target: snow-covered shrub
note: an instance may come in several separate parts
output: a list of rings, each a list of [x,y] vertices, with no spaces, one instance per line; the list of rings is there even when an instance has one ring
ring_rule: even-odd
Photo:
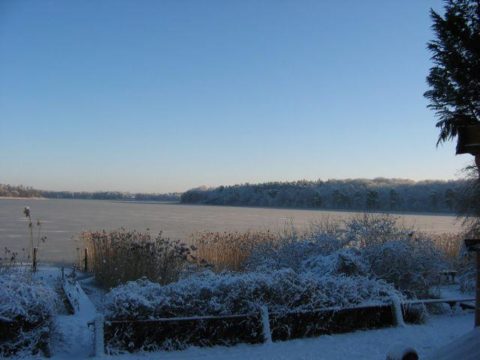
[[[398,240],[392,240],[377,244],[364,247],[361,251],[365,259],[370,265],[370,270],[373,275],[388,282],[407,295],[417,297],[427,297],[431,294],[432,288],[440,283],[440,271],[445,267],[442,255],[435,246],[429,239],[421,238],[408,237]]]
[[[255,247],[247,261],[247,268],[251,271],[260,270],[264,268],[273,269],[289,268],[299,270],[303,262],[312,257],[329,255],[343,248],[361,248],[382,243],[402,237],[406,237],[407,230],[398,227],[396,218],[388,215],[377,215],[365,214],[365,215],[353,218],[341,223],[337,222],[327,221],[311,224],[310,229],[304,233],[300,233],[294,229],[288,231],[284,231],[276,242],[260,243]]]
[[[7,247],[4,247],[4,256],[0,256],[0,276],[5,273],[11,272],[19,262],[18,256],[18,252],[12,250]]]
[[[418,297],[432,295],[435,286],[439,283],[441,270],[447,267],[443,254],[427,236],[422,234],[417,235],[410,230],[398,226],[394,217],[387,215],[365,215],[345,221],[342,226],[330,223],[313,226],[309,232],[302,234],[292,231],[289,236],[283,236],[275,243],[261,243],[256,246],[247,262],[247,268],[251,271],[267,271],[285,269],[292,269],[298,272],[309,272],[322,276],[330,274],[352,276],[361,275],[374,277],[388,282],[407,295]]]
[[[406,237],[408,233],[412,232],[412,229],[408,229],[400,227],[397,222],[398,218],[385,214],[380,215],[364,214],[364,215],[352,218],[352,219],[345,221],[345,230],[343,236],[344,242],[352,246],[359,247],[365,247],[375,245],[382,244],[388,241]]]
[[[5,356],[20,353],[28,354],[37,352],[44,349],[47,343],[53,315],[59,300],[58,296],[52,288],[39,282],[34,282],[25,274],[14,272],[0,274],[0,328],[0,354]]]
[[[278,269],[289,268],[298,271],[305,260],[316,256],[327,255],[337,250],[342,248],[345,244],[341,238],[336,234],[328,231],[323,227],[317,225],[308,232],[300,234],[294,229],[288,232],[284,231],[278,239],[274,242],[263,242],[258,244],[253,249],[250,256],[246,261],[246,268],[251,271],[260,271],[264,269]]]
[[[463,241],[462,242],[458,249],[457,255],[453,264],[453,268],[457,271],[458,277],[457,277],[459,285],[460,291],[466,293],[474,293],[476,285],[476,258],[474,253],[468,251]],[[463,238],[472,238],[471,234],[463,234]]]
[[[476,288],[476,270],[474,266],[469,267],[471,268],[466,268],[462,271],[458,277],[458,279],[460,287],[460,291],[466,293],[474,293]]]
[[[347,248],[338,250],[329,255],[320,255],[309,258],[302,262],[301,271],[304,272],[310,272],[315,273],[320,276],[329,275],[362,276],[368,276],[369,265],[362,256],[362,254],[358,249],[352,248]]]
[[[126,319],[133,318],[148,319],[166,317],[241,314],[258,312],[261,306],[267,305],[272,312],[284,313],[293,310],[309,310],[335,306],[346,307],[368,303],[382,303],[390,301],[390,295],[396,292],[392,287],[384,282],[361,276],[319,276],[313,272],[297,273],[289,268],[268,273],[218,274],[207,272],[164,286],[153,283],[145,279],[134,281],[113,289],[106,296],[105,308],[107,317],[113,319]]]

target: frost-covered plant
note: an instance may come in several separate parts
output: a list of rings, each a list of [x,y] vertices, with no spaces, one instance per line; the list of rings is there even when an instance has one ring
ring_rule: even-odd
[[[345,243],[359,248],[373,245],[382,244],[388,241],[400,238],[404,238],[407,234],[412,232],[412,229],[401,228],[397,223],[398,219],[390,215],[384,214],[380,215],[364,214],[361,216],[355,217],[349,220],[345,221],[345,230],[343,236]]]
[[[0,276],[0,318],[4,320],[13,320],[19,317],[23,318],[26,322],[36,322],[49,317],[54,313],[56,302],[58,298],[56,293],[52,288],[41,283],[32,281],[25,273],[11,272]]]
[[[454,241],[451,251],[447,253],[450,267],[457,271],[459,287],[461,292],[470,293],[475,292],[476,272],[476,260],[475,253],[469,252],[464,243],[464,239],[475,238],[477,233],[470,228],[463,233],[456,236],[452,242]]]
[[[277,269],[289,268],[296,271],[299,270],[303,261],[311,257],[320,255],[325,253],[325,252],[322,246],[322,239],[319,237],[315,239],[303,239],[295,241],[286,240],[278,243],[274,246],[267,244],[259,244],[252,253],[250,257],[247,261],[247,269],[253,270],[272,269]],[[333,239],[325,237],[325,243]]]
[[[275,241],[258,243],[253,249],[250,256],[246,261],[246,268],[251,271],[259,271],[263,269],[277,269],[289,268],[298,271],[305,260],[312,257],[329,254],[345,246],[345,242],[339,236],[339,229],[328,222],[322,223],[312,223],[309,231],[302,233],[298,232],[293,226],[286,227]]]
[[[242,314],[257,312],[262,305],[267,305],[272,312],[281,313],[296,310],[309,310],[330,307],[347,307],[362,304],[382,303],[390,301],[390,295],[397,293],[392,287],[384,282],[361,276],[319,276],[313,273],[297,273],[290,269],[285,269],[268,273],[231,273],[215,274],[211,272],[205,272],[165,286],[153,283],[145,279],[135,281],[112,289],[106,296],[105,308],[107,317],[111,319],[125,319],[132,318],[149,319],[167,317],[213,315]]]
[[[5,356],[20,353],[27,354],[36,352],[45,345],[52,323],[52,317],[55,311],[55,308],[59,301],[58,296],[52,288],[41,283],[32,281],[30,277],[23,273],[13,272],[0,274],[0,326],[8,328],[8,331],[0,331],[0,354]]]
[[[301,271],[314,273],[320,276],[329,275],[361,276],[367,276],[369,271],[369,265],[362,256],[361,252],[357,249],[353,248],[349,248],[345,249],[341,249],[329,255],[320,255],[309,258],[302,263]]]
[[[253,250],[247,261],[247,267],[250,271],[265,268],[279,269],[284,268],[300,269],[302,263],[312,257],[329,255],[343,248],[350,247],[360,248],[381,243],[398,238],[400,236],[405,236],[406,230],[399,228],[396,223],[396,219],[388,215],[375,215],[367,214],[348,220],[342,223],[329,221],[312,223],[309,230],[304,233],[300,233],[294,229],[283,233],[275,243],[259,243]]]
[[[29,229],[29,236],[28,255],[28,259],[32,258],[32,270],[35,272],[37,269],[37,259],[35,258],[36,254],[34,249],[38,250],[41,243],[45,243],[47,237],[41,233],[41,229],[42,225],[41,221],[38,219],[34,222],[32,219],[31,209],[28,206],[23,209],[23,213],[27,220],[27,224]],[[34,240],[34,229],[35,225],[37,231],[36,244]]]
[[[476,272],[477,271],[473,270],[464,273],[460,275],[458,279],[460,287],[460,291],[466,293],[474,293],[474,292],[476,288]]]
[[[126,282],[144,277],[157,282],[164,284],[178,280],[192,257],[192,247],[188,246],[177,240],[173,240],[163,237],[161,233],[154,237],[148,232],[129,231],[124,229],[109,232],[103,231],[82,233],[81,238],[85,243],[88,250],[89,263],[97,281],[104,287],[109,288]]]
[[[417,236],[411,230],[398,226],[395,218],[388,215],[374,215],[369,214],[343,222],[342,226],[333,224],[313,226],[309,232],[302,234],[292,232],[293,236],[285,236],[273,244],[258,244],[247,261],[247,268],[253,271],[288,268],[301,272],[310,272],[322,276],[328,274],[342,274],[347,276],[366,275],[387,281],[409,296],[425,296],[430,295],[440,280],[439,273],[447,267],[443,254],[427,236],[421,234]]]
[[[18,262],[18,252],[16,252],[12,250],[5,246],[4,251],[4,256],[0,258],[0,276],[4,273],[9,272],[17,266]]]
[[[362,249],[362,253],[365,259],[370,265],[370,270],[373,275],[390,283],[407,295],[418,297],[428,297],[431,293],[434,287],[440,283],[440,271],[445,268],[445,263],[442,255],[435,246],[431,240],[423,238],[416,238],[412,236],[398,240],[392,240],[374,245],[367,246]]]

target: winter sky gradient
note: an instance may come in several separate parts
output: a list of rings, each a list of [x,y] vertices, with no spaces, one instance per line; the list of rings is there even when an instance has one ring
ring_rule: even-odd
[[[452,179],[472,159],[467,155],[455,156],[453,142],[436,148],[437,133],[434,116],[422,95],[427,89],[425,78],[431,65],[425,43],[433,37],[428,9],[442,10],[441,1],[425,0],[393,1],[377,0],[307,1],[259,0],[57,1],[0,0],[0,183],[25,184],[44,189],[73,190],[117,190],[147,192],[183,191],[194,186],[302,179],[397,177],[419,179]]]

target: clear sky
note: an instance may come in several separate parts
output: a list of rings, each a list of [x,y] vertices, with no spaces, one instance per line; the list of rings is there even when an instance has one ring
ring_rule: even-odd
[[[194,186],[305,179],[396,177],[418,179],[453,179],[470,160],[470,155],[454,156],[454,142],[436,148],[437,132],[434,116],[422,95],[427,89],[425,78],[431,65],[425,43],[433,37],[428,9],[443,10],[441,1],[337,0],[262,0],[46,1],[0,0],[0,183],[23,184],[43,189],[74,190],[110,190],[154,192],[183,191]]]

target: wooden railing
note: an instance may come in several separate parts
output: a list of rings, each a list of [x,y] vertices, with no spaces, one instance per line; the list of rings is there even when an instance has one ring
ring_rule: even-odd
[[[425,305],[439,303],[466,305],[471,308],[470,302],[475,300],[471,298],[450,298],[448,299],[435,299],[413,300],[399,302],[392,299],[391,303],[367,305],[345,308],[335,307],[312,310],[286,312],[282,313],[272,312],[266,307],[255,313],[214,316],[201,316],[166,318],[143,320],[128,319],[120,320],[104,320],[100,318],[95,322],[96,344],[98,352],[125,351],[133,352],[139,350],[168,349],[173,350],[181,348],[179,344],[194,346],[234,345],[240,343],[266,343],[274,341],[316,336],[327,334],[343,333],[357,330],[381,328],[392,326],[403,326],[409,319],[408,312],[417,305]]]

